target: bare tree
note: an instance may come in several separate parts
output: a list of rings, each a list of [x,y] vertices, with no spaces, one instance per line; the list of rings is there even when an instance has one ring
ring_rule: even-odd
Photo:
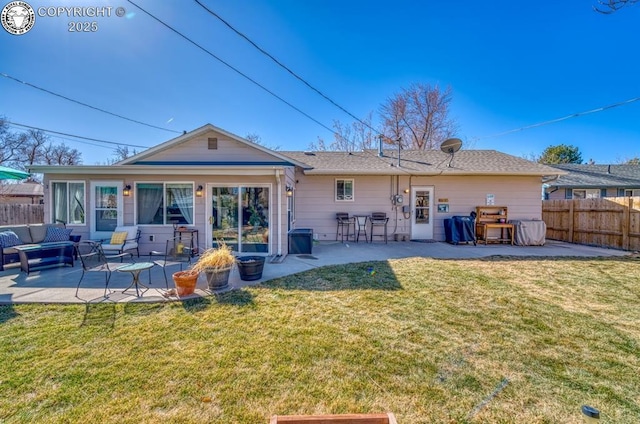
[[[259,134],[255,133],[250,133],[245,136],[245,139],[253,143],[258,144],[267,148],[271,150],[280,150],[280,146],[272,146],[268,145],[264,142],[263,142],[262,138]]]
[[[407,148],[423,150],[432,149],[437,149],[443,141],[453,136],[457,130],[457,123],[449,117],[449,106],[452,99],[451,87],[447,87],[443,92],[438,86],[432,86],[428,84],[414,83],[388,99],[382,105],[380,109],[384,134],[389,140],[394,141],[400,139],[402,144],[401,148]]]
[[[70,148],[63,143],[61,144],[56,144],[50,143],[45,149],[43,156],[44,156],[43,162],[48,165],[77,165],[81,164],[81,153],[76,149]]]
[[[39,130],[29,130],[26,132],[14,132],[10,131],[6,118],[0,118],[0,164],[20,169],[27,169],[30,165],[37,164],[62,165],[76,165],[81,163],[81,153],[76,149],[72,149],[64,144],[54,144],[46,134]]]
[[[24,165],[22,163],[22,159],[24,156],[24,150],[28,140],[28,135],[24,133],[17,133],[10,131],[8,122],[5,117],[0,117],[0,165],[24,169]]]
[[[312,143],[308,146],[312,150],[324,151],[328,150],[335,151],[356,151],[374,148],[376,144],[376,133],[373,129],[372,124],[372,111],[363,120],[354,122],[349,125],[343,123],[337,120],[333,121],[334,135],[334,140],[329,144],[319,137],[316,143]]]
[[[594,11],[604,14],[610,14],[615,12],[626,6],[635,4],[639,2],[640,0],[598,0],[598,5],[593,7]]]

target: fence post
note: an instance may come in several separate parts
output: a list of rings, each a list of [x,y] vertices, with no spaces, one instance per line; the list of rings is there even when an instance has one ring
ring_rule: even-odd
[[[574,233],[574,206],[575,200],[571,199],[573,200],[569,200],[569,206],[568,227],[568,241],[569,243],[573,243]]]
[[[629,235],[631,210],[633,206],[633,198],[629,197],[626,202],[623,202],[624,209],[623,210],[623,214],[621,222],[622,242],[622,247],[625,251],[630,249],[630,242]]]

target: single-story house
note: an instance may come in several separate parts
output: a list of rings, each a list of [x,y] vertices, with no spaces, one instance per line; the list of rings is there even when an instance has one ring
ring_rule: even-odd
[[[452,155],[437,151],[407,151],[373,150],[358,152],[332,152],[274,151],[209,124],[109,166],[57,166],[33,165],[29,171],[44,174],[45,200],[45,222],[65,221],[68,228],[88,239],[107,238],[118,225],[137,225],[141,230],[140,253],[162,249],[177,227],[198,230],[199,248],[213,247],[222,239],[237,252],[256,252],[272,255],[287,255],[289,229],[311,229],[316,240],[336,240],[336,213],[345,212],[351,215],[383,212],[387,214],[389,239],[396,234],[405,234],[414,239],[444,240],[443,220],[454,215],[468,215],[478,206],[489,203],[509,207],[509,219],[541,219],[540,188],[544,178],[555,177],[563,171],[491,150],[484,151],[462,150]]]
[[[567,173],[564,175],[560,175],[557,180],[546,183],[544,188],[545,198],[550,199],[577,199],[611,197],[640,196],[640,165],[629,165],[563,164],[549,165]]]
[[[0,203],[9,204],[42,204],[43,202],[44,194],[43,185],[36,182],[26,182],[22,183],[7,183],[0,185]]]

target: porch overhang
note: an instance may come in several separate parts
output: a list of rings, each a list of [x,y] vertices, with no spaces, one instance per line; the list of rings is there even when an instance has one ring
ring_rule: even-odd
[[[194,166],[181,164],[165,166],[149,165],[85,166],[62,166],[40,165],[33,165],[29,167],[30,172],[46,174],[85,175],[108,175],[112,176],[149,175],[153,174],[168,175],[235,175],[258,176],[274,176],[274,170],[284,170],[288,165],[258,165],[246,166],[228,165],[206,166],[202,165]]]

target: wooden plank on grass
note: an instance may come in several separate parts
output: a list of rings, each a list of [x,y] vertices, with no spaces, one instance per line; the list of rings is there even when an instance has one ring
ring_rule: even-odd
[[[271,417],[270,424],[279,424],[283,423],[294,424],[397,424],[395,417],[391,412],[384,414],[348,414],[326,415],[287,415],[289,416],[278,415]]]

